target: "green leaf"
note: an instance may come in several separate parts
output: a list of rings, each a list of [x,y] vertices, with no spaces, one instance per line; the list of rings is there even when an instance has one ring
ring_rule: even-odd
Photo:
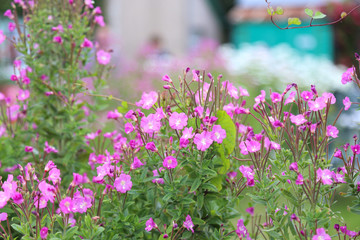
[[[270,16],[274,15],[274,11],[272,7],[268,7],[267,10],[267,11]]]
[[[73,239],[73,235],[77,232],[78,227],[74,226],[76,227],[73,227],[67,230],[65,234],[65,239]]]
[[[217,192],[218,190],[218,188],[214,185],[209,183],[205,183],[201,186],[205,189],[206,189],[210,191]]]
[[[313,17],[315,19],[321,19],[326,17],[326,15],[319,11],[317,11]]]
[[[211,180],[210,182],[216,187],[218,191],[221,191],[222,189],[222,175],[221,177],[220,175],[212,179]]]
[[[221,145],[223,145],[225,149],[225,154],[228,155],[232,153],[235,147],[236,139],[236,128],[234,123],[230,116],[225,112],[225,111],[221,110],[217,112],[216,117],[218,118],[215,124],[220,125],[226,132],[226,137],[223,141]]]
[[[298,18],[288,18],[288,25],[300,25],[301,24],[301,20]]]
[[[305,12],[308,16],[312,18],[313,16],[313,10],[312,10],[308,8],[307,9],[306,7]]]
[[[278,6],[275,13],[279,15],[283,15],[284,11],[281,7]]]
[[[27,234],[26,233],[23,228],[23,227],[17,224],[13,224],[10,226],[18,232],[23,234]]]
[[[183,204],[191,204],[195,202],[193,199],[189,198],[182,198],[180,202]]]
[[[200,178],[196,178],[191,187],[190,192],[190,193],[196,191],[201,184],[201,179]]]
[[[299,202],[298,201],[288,190],[282,189],[281,191],[284,196],[293,204],[295,205],[293,206],[298,206]]]

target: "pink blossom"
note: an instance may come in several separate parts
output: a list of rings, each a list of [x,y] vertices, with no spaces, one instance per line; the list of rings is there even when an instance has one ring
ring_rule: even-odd
[[[320,98],[316,98],[313,102],[312,100],[308,101],[308,105],[310,110],[313,111],[317,111],[321,110],[326,107],[325,99],[322,97],[318,97]]]
[[[48,162],[45,167],[44,171],[47,172],[53,168],[56,168],[56,166],[52,161],[48,161]]]
[[[162,178],[156,178],[152,180],[153,183],[164,184],[164,179]],[[153,177],[155,177],[159,176],[159,174],[157,170],[156,169],[152,171],[153,173]],[[160,168],[159,169],[160,172],[164,170],[162,167]]]
[[[313,236],[312,240],[331,240],[331,237],[327,234],[326,233],[325,229],[323,228],[318,228],[316,231],[316,235]]]
[[[133,123],[127,122],[124,127],[124,130],[126,134],[129,134],[130,133],[135,129],[133,125],[131,124]]]
[[[10,196],[14,193],[15,193],[17,189],[17,185],[16,181],[13,181],[13,175],[11,174],[9,174],[7,180],[3,183],[2,187],[6,194],[8,194]]]
[[[114,182],[114,186],[117,190],[118,192],[125,193],[130,190],[131,190],[132,186],[131,176],[126,174],[120,174],[120,176],[116,178]]]
[[[151,151],[152,152],[156,152],[159,150],[155,147],[157,146],[153,143],[155,142],[150,142],[146,143],[145,147],[146,149]]]
[[[40,235],[41,239],[46,239],[48,234],[48,228],[47,227],[43,227],[40,231]]]
[[[111,57],[110,53],[107,52],[103,50],[99,50],[96,54],[98,63],[102,65],[106,65],[110,63]]]
[[[16,28],[16,24],[12,22],[9,22],[8,24],[8,28],[10,32],[13,32]]]
[[[298,174],[298,175],[297,179],[295,183],[298,185],[303,185],[303,178],[302,174]]]
[[[18,99],[19,101],[23,101],[27,99],[28,97],[29,99],[30,94],[29,90],[24,90],[20,89],[18,95]]]
[[[141,123],[140,125],[142,130],[146,133],[151,134],[157,132],[159,132],[161,127],[161,123],[158,119],[155,114],[150,114],[146,117],[144,117],[141,119]]]
[[[94,14],[98,14],[96,15],[102,14],[101,8],[98,6],[94,8],[93,13]]]
[[[6,34],[5,36],[2,30],[0,30],[0,44],[4,42],[6,38]]]
[[[2,213],[0,213],[0,221],[6,221],[8,217],[8,214],[4,212]]]
[[[236,109],[236,108],[233,103],[229,103],[229,104],[223,106],[223,110],[232,118],[233,118],[234,113]]]
[[[23,203],[24,201],[22,194],[18,192],[14,192],[11,196],[11,200],[12,199],[14,203],[19,205]]]
[[[322,97],[324,100],[326,104],[327,104],[330,99],[330,104],[335,104],[336,102],[336,100],[335,96],[331,93],[324,92],[322,95]]]
[[[220,144],[222,143],[223,139],[227,138],[226,137],[226,131],[219,125],[214,125],[212,129],[211,135],[211,139],[216,142]]]
[[[289,170],[293,171],[298,172],[298,166],[297,162],[294,162],[290,164],[289,169]]]
[[[204,131],[201,134],[199,133],[196,134],[194,138],[194,142],[196,145],[198,150],[202,151],[206,151],[210,146],[213,142],[212,137],[210,132]]]
[[[169,82],[167,83],[172,83],[172,79],[167,75],[164,75],[162,79],[162,81]]]
[[[7,202],[10,198],[10,197],[6,192],[0,191],[0,208],[3,208],[7,203]]]
[[[70,197],[65,197],[67,198],[62,199],[60,202],[59,206],[62,213],[67,214],[71,212],[72,212],[73,205],[72,200]]]
[[[350,108],[352,103],[349,98],[350,97],[345,97],[343,100],[344,110],[346,111]]]
[[[55,188],[55,187],[47,183],[44,180],[39,183],[38,187],[40,190],[42,194],[45,199],[50,201],[52,203],[54,202],[56,189]]]
[[[61,44],[63,43],[63,40],[61,36],[54,36],[53,38],[53,42]]]
[[[93,1],[94,0],[84,0],[84,4],[88,7],[90,8],[94,8]]]
[[[248,152],[254,153],[255,152],[260,151],[261,147],[261,143],[257,141],[253,140],[249,141],[246,141],[245,144],[247,148]]]
[[[345,178],[346,177],[342,174],[336,173],[336,175],[335,173],[333,177],[335,182],[336,183],[346,183]]]
[[[13,74],[13,75],[10,76],[10,80],[13,81],[18,81],[18,76],[17,76]],[[1,41],[1,35],[0,36],[0,41]],[[1,31],[0,33],[1,34]],[[1,43],[1,42],[0,42],[0,43]]]
[[[354,68],[352,67],[350,68],[348,68],[342,75],[341,83],[343,84],[347,84],[347,83],[352,81],[352,78],[354,74]]]
[[[192,233],[194,233],[194,229],[193,231],[194,224],[193,223],[190,215],[187,215],[187,216],[184,222],[183,221],[183,225],[189,232],[191,229]]]
[[[244,141],[240,142],[239,146],[241,154],[244,155],[248,155],[248,151]]]
[[[150,231],[154,228],[156,228],[154,229],[158,228],[157,224],[154,222],[152,218],[149,218],[146,222],[145,227],[146,225],[145,230],[149,232]]]
[[[60,170],[56,168],[52,168],[49,172],[48,180],[52,181],[53,184],[57,183],[61,181],[60,174]]]
[[[276,92],[272,92],[270,96],[271,100],[273,103],[277,103],[281,101],[282,99],[282,95]]]
[[[192,127],[188,128],[187,127],[183,130],[182,134],[183,134],[181,138],[186,139],[190,139],[194,137],[195,133],[193,133],[193,129]]]
[[[296,125],[298,126],[303,124],[307,122],[307,119],[301,114],[297,114],[299,115],[291,115],[290,118],[291,122]]]
[[[88,183],[90,182],[88,177],[86,173],[83,173],[83,175],[77,173],[73,173],[73,179],[72,184],[73,186],[77,186],[81,184]]]
[[[168,169],[172,169],[176,167],[178,163],[177,162],[176,158],[172,156],[168,156],[164,158],[163,162],[163,166]]]
[[[17,119],[20,115],[19,110],[20,112],[20,105],[16,105],[18,104],[14,105],[13,105],[7,108],[7,115],[10,120],[13,121],[17,120]]]
[[[153,91],[152,91],[148,93],[145,92],[143,93],[140,101],[138,102],[136,102],[136,104],[138,107],[142,107],[144,109],[149,109],[156,103],[158,99],[158,95],[157,92]]]
[[[73,197],[75,198],[72,201],[72,207],[71,211],[74,212],[85,213],[89,207],[90,208],[92,206],[91,199],[88,199],[84,197],[78,195]]]
[[[245,178],[252,179],[254,178],[254,171],[252,170],[253,169],[247,166],[241,165],[239,168],[239,170],[243,175]]]
[[[243,219],[239,219],[237,225],[237,229],[235,231],[239,238],[242,239],[244,236],[244,238],[249,239],[249,233],[247,229],[244,224],[244,220]]]
[[[34,199],[34,206],[37,208],[42,209],[46,207],[48,202],[48,199],[46,197],[42,196],[39,198],[36,196]]]
[[[239,99],[239,94],[238,90],[233,84],[228,81],[224,81],[223,83],[222,81],[222,85],[223,89],[227,88],[227,93],[232,97],[236,99]]]
[[[247,208],[246,211],[247,212],[252,216],[254,216],[254,207],[249,207],[251,208]]]
[[[122,114],[117,111],[119,110],[115,109],[114,111],[109,111],[107,114],[107,119],[115,119],[115,120],[122,117]]]
[[[334,157],[341,158],[342,158],[342,151],[338,149],[336,149],[334,153]]]
[[[291,103],[295,102],[296,93],[297,92],[293,91],[289,93],[289,97],[285,100],[284,105],[288,105],[286,104]]]
[[[249,94],[247,90],[247,89],[240,87],[239,86],[239,90],[240,96],[249,96]]]
[[[184,113],[180,113],[174,112],[174,114],[173,112],[169,118],[169,126],[173,129],[178,130],[182,130],[187,124],[188,118],[186,114]]]
[[[105,24],[103,16],[95,16],[94,18],[94,22],[98,24],[99,26],[104,27],[105,27]]]
[[[48,143],[46,140],[45,145],[44,151],[47,153],[52,153],[50,152],[58,153],[58,150],[56,149],[52,146],[48,145]]]
[[[332,178],[333,174],[333,172],[332,172],[328,169],[321,170],[323,169],[319,168],[316,173],[317,173],[317,178],[318,182],[320,180],[323,184],[327,185],[331,185],[333,182]]]
[[[131,163],[131,169],[135,169],[139,168],[144,165],[135,155],[132,165]]]
[[[339,136],[337,134],[339,133],[338,129],[334,126],[330,125],[327,126],[326,136],[336,138]]]
[[[93,48],[93,44],[89,39],[85,38],[84,37],[84,41],[81,43],[80,47],[83,48]]]
[[[54,27],[52,27],[52,31],[57,31],[61,33],[63,33],[64,30],[62,25],[60,23],[58,26]]]
[[[356,145],[351,145],[350,147],[353,153],[357,155],[360,154],[360,145],[358,144]]]
[[[4,14],[4,16],[10,18],[8,19],[13,20],[14,18],[14,16],[11,10],[9,9],[7,9]]]
[[[33,147],[29,146],[25,146],[25,150],[24,148],[25,152],[33,152]]]

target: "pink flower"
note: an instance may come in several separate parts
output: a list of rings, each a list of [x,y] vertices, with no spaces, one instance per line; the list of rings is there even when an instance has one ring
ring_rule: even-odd
[[[23,203],[24,201],[22,194],[18,192],[14,192],[11,196],[11,200],[12,199],[14,203],[19,205]]]
[[[144,117],[141,119],[141,123],[140,125],[142,130],[146,133],[151,134],[157,132],[159,132],[161,127],[161,123],[158,119],[155,114],[150,114],[146,117]]]
[[[131,176],[126,174],[120,174],[120,176],[116,178],[114,182],[114,186],[117,190],[118,192],[125,193],[130,190],[131,190],[132,186]]]
[[[8,28],[10,32],[13,32],[16,28],[16,24],[12,22],[9,22],[8,24]]]
[[[239,86],[239,90],[240,96],[249,96],[249,94],[247,90],[247,89],[240,87]]]
[[[248,178],[253,179],[254,178],[254,174],[253,170],[250,167],[242,165],[239,168],[239,170],[243,175],[245,178]]]
[[[72,200],[70,197],[67,197],[61,200],[59,205],[61,212],[65,213],[63,214],[67,214],[71,212],[72,212],[73,205]]]
[[[19,101],[23,101],[27,99],[28,97],[29,99],[30,94],[29,90],[24,90],[20,89],[18,95],[18,99]]]
[[[0,191],[0,208],[3,208],[7,203],[7,202],[10,198],[10,197],[6,192]]]
[[[252,216],[254,216],[254,207],[249,207],[251,208],[247,208],[246,211],[247,212]]]
[[[8,214],[4,212],[5,213],[0,213],[0,221],[6,221],[8,216]]]
[[[48,143],[46,140],[45,145],[44,151],[47,153],[52,153],[50,152],[58,153],[58,150],[56,149],[52,146],[48,145]]]
[[[303,176],[300,174],[299,173],[297,179],[295,183],[298,185],[303,185]]]
[[[62,25],[60,23],[58,26],[54,27],[52,27],[52,31],[57,31],[61,33],[63,33],[64,30]]]
[[[354,74],[354,68],[352,67],[350,68],[348,68],[342,75],[341,83],[343,84],[347,84],[347,83],[352,81],[352,78]]]
[[[2,187],[6,194],[8,194],[10,196],[14,193],[15,193],[17,189],[17,185],[16,181],[13,181],[13,175],[11,174],[9,174],[7,180],[3,183]]]
[[[115,119],[115,120],[122,117],[122,114],[117,111],[119,110],[115,109],[114,111],[109,111],[107,114],[107,119]]]
[[[318,97],[320,98],[316,98],[315,101],[310,100],[309,102],[308,100],[308,105],[310,110],[313,111],[317,111],[321,110],[326,107],[325,99],[322,97]]]
[[[211,136],[212,140],[220,144],[222,143],[223,139],[227,138],[226,137],[226,131],[223,129],[222,129],[220,125],[214,125],[212,129]]]
[[[54,36],[53,38],[53,42],[61,44],[63,43],[63,40],[61,36]]]
[[[53,184],[57,183],[61,181],[60,174],[60,170],[56,168],[52,168],[49,173],[48,180],[52,181]]]
[[[94,8],[93,4],[93,0],[84,0],[84,4],[88,7],[90,8]]]
[[[54,202],[56,190],[55,187],[45,182],[47,181],[44,180],[39,183],[38,187],[40,190],[42,194],[45,199],[50,201],[52,203]]]
[[[164,75],[162,79],[162,81],[169,82],[167,83],[172,83],[172,79],[167,75]]]
[[[162,178],[156,178],[152,180],[153,183],[164,184],[164,179]],[[156,169],[152,171],[153,173],[153,177],[155,177],[159,176],[159,174],[157,170]],[[164,170],[162,167],[160,168],[159,169],[160,172]]]
[[[298,172],[298,166],[297,162],[294,162],[290,164],[289,169],[289,170],[293,171]]]
[[[154,222],[152,218],[149,218],[146,222],[145,226],[146,224],[145,230],[149,232],[150,231],[154,228],[156,228],[154,229],[158,228],[157,224]]]
[[[298,126],[303,124],[307,122],[307,119],[301,114],[297,115],[291,115],[290,118],[291,122],[296,125]]]
[[[4,42],[6,38],[6,34],[5,36],[2,30],[0,30],[0,44]]]
[[[206,151],[210,146],[213,142],[212,137],[210,132],[204,131],[200,134],[199,133],[195,135],[194,142],[196,145],[198,150],[202,151]]]
[[[124,130],[126,134],[129,134],[130,133],[135,129],[133,125],[131,124],[133,123],[127,122],[124,127]]]
[[[360,145],[356,144],[358,145],[351,145],[350,147],[353,153],[357,155],[360,154]]]
[[[336,102],[336,100],[335,96],[331,93],[324,92],[322,95],[322,97],[324,100],[326,104],[327,104],[330,99],[330,104],[335,104]]]
[[[312,240],[331,240],[331,237],[327,234],[326,233],[324,228],[318,228],[316,231],[316,235],[313,236]]]
[[[131,163],[131,169],[135,169],[139,168],[144,165],[135,155],[132,165]]]
[[[25,150],[24,148],[25,152],[33,152],[33,147],[29,146],[25,146]]]
[[[239,99],[239,94],[238,90],[233,84],[228,81],[224,81],[223,83],[222,81],[222,85],[223,89],[227,88],[227,93],[232,97],[236,99]]]
[[[259,151],[260,151],[261,147],[261,143],[257,141],[253,140],[249,141],[246,141],[245,144],[247,148],[247,151],[253,153]]]
[[[289,93],[289,97],[285,100],[284,105],[287,105],[289,103],[295,102],[296,93],[297,92],[293,91]]]
[[[350,108],[352,103],[349,98],[350,97],[345,97],[343,100],[344,110],[346,111]]]
[[[5,17],[7,17],[12,20],[13,18],[14,20],[14,16],[11,10],[9,9],[7,9],[4,14]]]
[[[140,101],[138,102],[136,102],[136,104],[138,107],[142,107],[144,109],[149,109],[156,103],[158,99],[158,95],[157,92],[153,91],[152,91],[148,93],[145,92],[143,93]]]
[[[106,65],[110,63],[111,57],[110,53],[107,52],[102,50],[99,50],[96,54],[98,63],[102,65]]]
[[[101,8],[98,6],[94,8],[93,13],[95,14],[99,14],[97,15],[102,14]]]
[[[336,175],[335,173],[333,177],[335,182],[336,183],[345,183],[347,182],[343,179],[346,177],[342,174],[336,173]]]
[[[331,185],[333,182],[332,178],[333,174],[333,172],[332,172],[328,169],[321,170],[323,169],[319,168],[316,173],[317,173],[317,178],[318,182],[320,180],[323,184],[327,185]]]
[[[188,128],[187,127],[183,130],[182,134],[183,134],[181,138],[184,139],[190,139],[194,137],[195,133],[193,133],[193,129],[192,127]]]
[[[80,195],[76,195],[72,201],[72,207],[71,211],[74,212],[85,213],[89,207],[90,208],[92,206],[91,199],[83,197]]]
[[[40,235],[41,239],[46,239],[48,234],[48,228],[47,227],[43,227],[40,231]]]
[[[179,113],[176,112],[172,113],[169,119],[169,124],[172,129],[178,130],[182,130],[187,124],[188,118],[186,114],[184,113]]]
[[[282,95],[276,92],[272,92],[270,96],[272,102],[275,103],[280,102],[282,99]]]
[[[176,167],[178,163],[177,162],[176,158],[172,156],[168,156],[164,158],[163,162],[163,166],[168,169],[172,169]]]
[[[189,232],[191,229],[192,233],[194,233],[194,229],[193,231],[194,224],[193,223],[190,215],[187,215],[187,216],[184,222],[183,221],[183,225]]]
[[[326,136],[336,138],[339,136],[337,135],[339,132],[338,130],[335,126],[329,125],[328,124],[327,129]]]
[[[244,224],[244,220],[243,219],[239,219],[237,225],[237,229],[235,231],[239,238],[242,239],[244,237],[248,239],[249,238],[249,234],[247,229]]]
[[[151,151],[152,152],[156,152],[159,150],[155,147],[157,146],[153,143],[155,142],[150,142],[146,143],[145,147],[146,149]]]
[[[83,43],[81,43],[80,47],[83,48],[93,48],[93,44],[89,39],[85,38],[84,39]]]
[[[94,22],[98,24],[99,26],[104,27],[105,27],[105,24],[103,16],[95,16],[94,18]]]
[[[48,200],[43,196],[42,195],[39,199],[37,196],[34,199],[34,205],[37,209],[39,206],[39,209],[42,209],[46,207],[47,205]]]
[[[45,167],[44,171],[47,172],[53,168],[56,168],[56,166],[52,161],[48,161],[48,162]]]

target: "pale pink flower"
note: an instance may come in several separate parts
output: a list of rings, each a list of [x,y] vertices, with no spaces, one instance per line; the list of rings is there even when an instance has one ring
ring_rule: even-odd
[[[316,172],[317,174],[317,178],[318,182],[320,180],[323,184],[327,185],[331,185],[333,182],[332,178],[333,174],[333,172],[328,169],[321,170],[323,169],[319,168]]]
[[[10,197],[6,192],[0,191],[0,208],[3,208],[7,203],[10,198]]]
[[[310,110],[313,111],[317,111],[321,110],[326,107],[325,99],[322,97],[318,97],[320,98],[316,98],[313,102],[312,100],[308,101],[308,105]]]
[[[157,132],[159,132],[161,127],[161,123],[158,119],[155,114],[150,114],[146,117],[144,117],[141,119],[141,123],[140,125],[142,130],[146,133],[151,134]]]
[[[354,74],[354,68],[352,67],[350,68],[348,68],[342,75],[341,83],[343,84],[347,84],[347,83],[352,81],[352,78]]]
[[[247,90],[247,89],[240,87],[239,86],[239,90],[240,96],[249,96],[249,94]]]
[[[67,197],[61,200],[59,205],[61,212],[65,213],[63,214],[68,214],[68,213],[72,212],[73,204],[72,199],[69,197]]]
[[[226,131],[219,125],[214,125],[212,129],[211,136],[212,140],[220,144],[222,143],[223,139],[227,138],[226,137]]]
[[[286,104],[291,103],[295,102],[296,93],[297,92],[293,91],[289,93],[289,97],[285,100],[284,105],[288,105]]]
[[[52,153],[50,152],[57,153],[58,153],[58,150],[52,146],[48,145],[48,143],[46,140],[45,145],[44,151],[47,153]]]
[[[193,129],[192,127],[188,128],[187,127],[183,130],[182,134],[183,134],[181,138],[186,139],[190,139],[194,137],[195,133],[193,133]]]
[[[157,224],[154,222],[152,218],[149,218],[146,222],[145,227],[146,225],[145,230],[149,232],[150,231],[154,228],[158,228]]]
[[[244,220],[243,219],[239,219],[237,225],[237,229],[235,231],[239,238],[242,239],[244,238],[249,239],[249,233],[247,229],[244,224]]]
[[[187,216],[184,222],[183,221],[183,225],[189,232],[191,229],[192,233],[194,233],[194,229],[193,231],[194,224],[193,223],[190,215],[187,215]]]
[[[172,169],[177,167],[176,166],[178,165],[176,158],[172,156],[168,156],[164,158],[163,162],[163,166],[168,169]]]
[[[249,141],[246,141],[245,144],[247,148],[248,152],[254,153],[255,152],[260,151],[261,147],[261,143],[257,141],[253,140]]]
[[[239,99],[239,94],[238,90],[233,84],[228,81],[224,81],[223,83],[222,81],[222,85],[223,89],[227,88],[227,93],[232,97],[236,99]]]
[[[307,102],[308,101],[312,100],[314,96],[314,94],[310,91],[303,91],[301,94],[301,98],[302,96],[303,100]]]
[[[211,133],[206,131],[203,131],[201,134],[199,133],[196,134],[194,138],[194,142],[196,145],[198,150],[203,151],[207,150],[213,142],[211,135]]]
[[[178,130],[182,130],[187,124],[188,118],[186,114],[184,113],[180,113],[174,112],[174,114],[173,112],[169,118],[169,124],[172,129]]]
[[[323,228],[318,228],[316,231],[316,235],[313,236],[312,240],[331,240],[331,237],[327,234],[326,233],[325,229]]]
[[[61,181],[60,174],[60,170],[56,168],[52,168],[49,172],[48,180],[52,181],[53,184],[57,183]]]
[[[74,212],[85,213],[89,207],[90,208],[92,205],[91,200],[81,196],[77,195],[77,197],[76,195],[72,201],[72,212]]]
[[[337,134],[339,133],[338,129],[334,126],[330,125],[327,126],[326,136],[336,138],[339,136]]]
[[[102,65],[106,65],[110,63],[111,58],[111,54],[103,50],[99,50],[96,54],[98,63]]]
[[[137,101],[136,104],[138,107],[142,107],[144,109],[149,109],[156,103],[158,99],[158,95],[157,92],[153,91],[149,92],[150,93],[143,92],[141,99],[138,103]]]
[[[8,28],[10,32],[13,32],[16,28],[16,24],[12,22],[9,22],[8,24]]]
[[[45,199],[50,201],[52,203],[54,202],[56,189],[55,188],[55,187],[47,183],[44,180],[39,183],[38,187],[40,190],[42,194]]]
[[[6,221],[8,217],[8,214],[4,212],[5,213],[0,213],[0,221]]]
[[[126,134],[129,134],[130,133],[135,129],[133,125],[131,124],[133,123],[127,122],[124,127],[124,130]]]
[[[139,168],[144,165],[135,155],[133,162],[134,163],[132,163],[130,168],[132,169],[136,169]]]
[[[29,90],[24,90],[20,89],[18,95],[18,99],[19,101],[23,101],[29,98],[30,94]]]
[[[156,178],[152,180],[153,183],[164,184],[164,179],[162,178]],[[155,177],[159,176],[159,174],[157,170],[158,169],[156,169],[152,171],[153,173],[153,177]],[[164,170],[162,167],[160,168],[159,169],[160,172]]]
[[[270,96],[271,100],[273,103],[277,103],[281,101],[282,99],[282,95],[276,92],[272,92]]]
[[[352,103],[349,98],[350,97],[345,97],[343,100],[344,110],[346,111],[350,108]]]
[[[115,120],[122,117],[122,114],[117,111],[119,110],[115,109],[114,111],[109,111],[107,114],[107,119],[115,119]]]
[[[297,179],[295,183],[298,185],[303,185],[303,178],[302,174],[298,174],[298,175]]]
[[[307,119],[301,114],[297,114],[299,115],[291,115],[290,118],[291,122],[296,125],[298,126],[303,124],[307,122]]]
[[[324,98],[325,103],[329,103],[328,102],[330,99],[330,104],[334,104],[336,103],[336,99],[334,95],[331,93],[324,92],[322,95],[322,98]]]
[[[131,190],[132,186],[131,176],[126,174],[120,174],[120,176],[116,178],[114,182],[114,186],[117,190],[118,192],[125,193],[130,190]]]

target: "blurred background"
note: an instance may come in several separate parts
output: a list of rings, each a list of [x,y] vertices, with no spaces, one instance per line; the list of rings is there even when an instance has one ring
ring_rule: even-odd
[[[334,92],[338,100],[337,107],[334,111],[334,118],[342,106],[342,99],[347,95],[354,102],[359,94],[358,90],[350,86],[341,84],[341,74],[355,63],[354,54],[360,50],[360,11],[356,11],[338,24],[326,26],[292,30],[280,30],[271,23],[267,13],[265,0],[120,0],[98,0],[94,3],[102,8],[107,25],[98,29],[94,36],[99,49],[112,50],[112,62],[114,69],[108,82],[109,86],[108,94],[134,102],[138,100],[142,92],[153,90],[162,91],[162,76],[167,74],[175,80],[188,67],[210,72],[214,75],[223,74],[224,78],[246,87],[254,98],[262,89],[282,91],[288,83],[297,83],[301,89],[309,89],[311,84],[315,84],[319,92],[329,91]],[[314,20],[314,24],[334,21],[340,17],[341,12],[350,10],[360,2],[359,0],[346,1],[308,0],[272,0],[271,4],[274,9],[280,5],[285,11],[284,16],[276,16],[275,21],[281,26],[287,26],[287,17],[299,17],[306,25],[310,21],[304,12],[305,8],[318,9],[328,16],[323,20]],[[8,95],[15,94],[11,85],[10,76],[13,72],[12,64],[17,55],[15,50],[8,41],[0,45],[0,91]],[[343,114],[338,122],[342,134],[336,142],[337,146],[351,140],[353,133],[359,133],[359,112],[353,107]],[[10,6],[10,0],[0,0],[0,27],[10,38],[14,33],[8,29],[9,20],[2,15]],[[360,217],[345,210],[344,219],[350,217],[355,220]],[[347,203],[335,205],[334,210],[344,210]]]

